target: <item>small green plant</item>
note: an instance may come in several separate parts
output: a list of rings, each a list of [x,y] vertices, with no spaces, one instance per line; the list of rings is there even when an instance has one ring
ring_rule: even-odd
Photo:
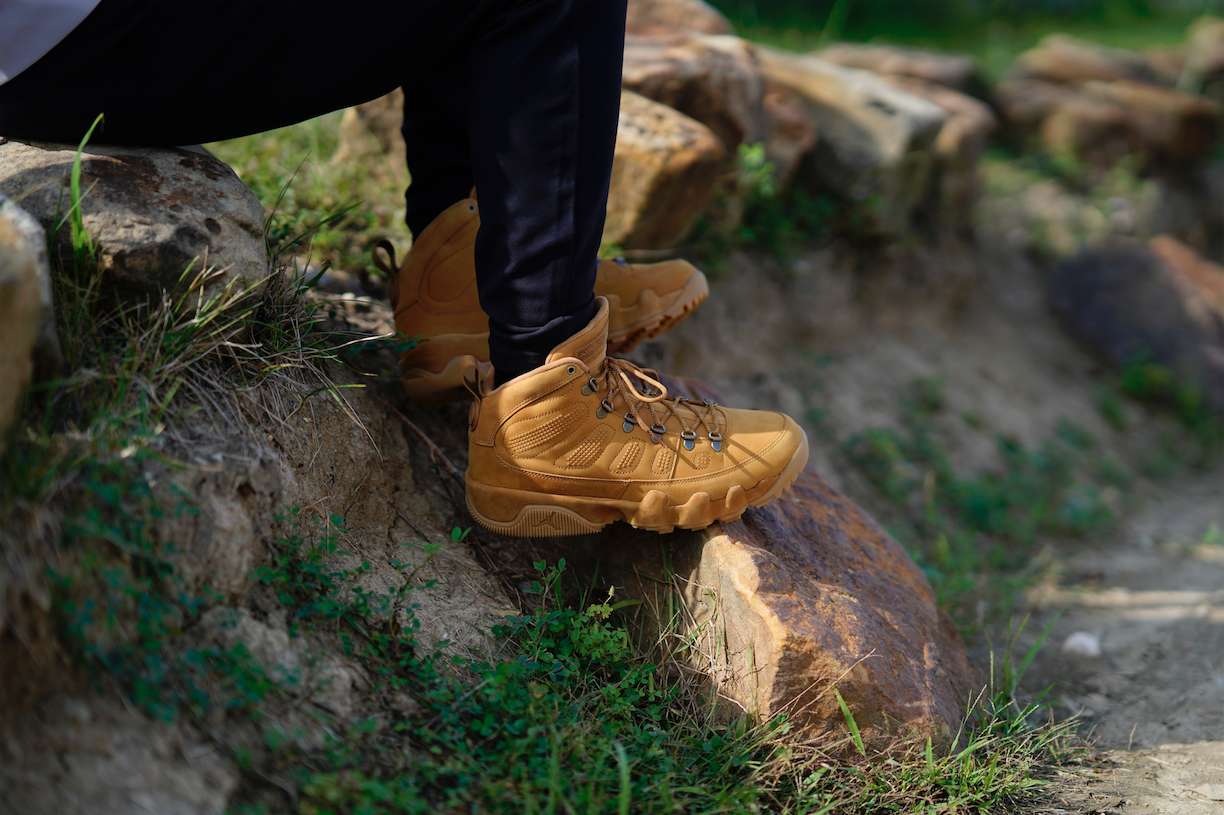
[[[1138,357],[1124,367],[1119,377],[1119,387],[1124,395],[1159,406],[1172,406],[1179,423],[1189,432],[1193,442],[1192,449],[1187,452],[1191,464],[1201,468],[1216,460],[1224,446],[1224,416],[1208,407],[1202,393],[1187,384],[1180,382],[1168,368],[1145,357]],[[1155,477],[1160,477],[1172,470],[1162,462],[1146,469]],[[1162,441],[1163,453],[1175,460],[1180,458],[1173,449],[1175,444],[1169,440]]]
[[[911,549],[933,583],[939,598],[970,628],[980,623],[978,601],[990,597],[996,614],[1005,610],[1043,561],[1034,555],[1044,536],[1097,537],[1112,527],[1116,517],[1092,480],[1104,465],[1112,488],[1126,485],[1125,469],[1101,464],[1092,435],[1063,419],[1052,439],[1033,450],[1001,434],[996,441],[1001,468],[965,476],[956,472],[935,434],[933,420],[946,407],[941,378],[915,379],[902,401],[902,428],[866,428],[844,442],[841,449],[895,509],[899,524],[890,528]]]

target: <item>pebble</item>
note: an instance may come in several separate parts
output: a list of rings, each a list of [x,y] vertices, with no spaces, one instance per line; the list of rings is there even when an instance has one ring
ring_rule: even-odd
[[[1085,632],[1075,632],[1068,636],[1061,648],[1062,652],[1070,655],[1096,658],[1102,655],[1101,645],[1098,636]]]

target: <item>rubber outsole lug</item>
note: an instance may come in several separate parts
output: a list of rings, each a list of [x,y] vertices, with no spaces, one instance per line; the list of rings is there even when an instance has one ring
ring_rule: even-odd
[[[522,492],[467,482],[467,505],[474,520],[483,527],[500,534],[521,537],[548,537],[597,533],[614,520],[623,520],[638,529],[666,534],[678,527],[687,530],[701,530],[716,522],[726,522],[739,519],[747,507],[760,507],[790,488],[806,466],[810,450],[806,435],[801,429],[800,443],[780,474],[762,480],[750,489],[734,484],[723,498],[713,499],[705,492],[694,493],[684,504],[672,505],[663,491],[651,489],[639,503]],[[500,498],[525,501],[511,520],[501,521],[487,517],[479,511],[472,497],[474,488]],[[589,513],[601,515],[607,520],[592,520],[573,507],[542,503],[550,500],[569,503]],[[767,483],[767,489],[750,501],[748,496]]]

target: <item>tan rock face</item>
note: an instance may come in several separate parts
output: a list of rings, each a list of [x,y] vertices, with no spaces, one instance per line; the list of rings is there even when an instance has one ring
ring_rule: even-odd
[[[953,212],[965,212],[972,202],[977,184],[977,164],[984,152],[989,138],[998,127],[998,120],[989,106],[972,97],[931,81],[898,75],[884,76],[888,84],[932,102],[947,112],[948,118],[940,130],[933,147],[937,159],[935,177],[936,197]]]
[[[629,0],[627,14],[627,29],[632,32],[656,28],[685,28],[702,33],[719,35],[734,34],[733,26],[722,13],[702,0]]]
[[[101,247],[101,263],[108,279],[123,294],[142,296],[176,288],[189,265],[194,274],[214,266],[217,271],[214,286],[235,279],[243,286],[253,286],[268,275],[268,260],[263,234],[263,211],[258,200],[225,163],[213,157],[175,149],[89,146],[83,156],[81,188],[88,191],[82,203],[84,224]],[[50,232],[56,230],[55,214],[69,211],[68,180],[75,153],[74,147],[47,143],[26,143],[11,140],[0,146],[0,190],[12,197]],[[65,226],[56,233],[56,249],[68,252],[71,231]]]
[[[870,70],[879,74],[909,77],[924,80],[962,92],[971,91],[977,79],[977,64],[970,56],[946,54],[888,45],[868,45],[848,43],[840,43],[817,52],[816,56],[846,67]]]
[[[702,124],[670,108],[629,91],[623,91],[603,241],[626,249],[643,248],[656,249],[673,247],[682,242],[709,201],[726,155],[717,137]]]
[[[627,89],[673,108],[709,127],[731,153],[739,143],[755,143],[763,140],[768,126],[762,106],[763,81],[753,45],[736,37],[705,35],[686,30],[673,30],[644,34],[627,34],[625,43],[623,85]]]
[[[45,255],[40,244],[31,241],[23,228],[25,214],[0,193],[0,450],[4,443],[33,370],[34,347],[38,337],[44,305],[39,283],[47,279]]]
[[[916,730],[930,734],[937,744],[949,744],[962,719],[966,703],[984,684],[951,620],[938,609],[926,578],[898,543],[864,512],[809,469],[788,493],[765,507],[745,512],[744,518],[696,533],[677,533],[667,537],[666,561],[680,585],[680,614],[696,667],[711,676],[721,694],[761,719],[785,712],[803,738],[830,739],[844,737],[847,728],[832,689],[839,690],[868,742],[883,746],[891,736]],[[667,608],[651,590],[666,573],[663,549],[655,539],[623,531],[620,539],[601,546],[602,556],[632,593],[645,598],[644,608]]]
[[[338,146],[330,161],[338,165],[360,162],[376,171],[381,169],[392,174],[393,178],[407,182],[406,148],[401,129],[403,120],[404,96],[401,88],[397,88],[389,94],[346,110],[342,119]]]
[[[1198,93],[1224,106],[1224,18],[1205,16],[1194,22],[1187,33],[1188,39],[1185,57],[1184,73],[1179,82],[1179,88],[1192,93]]]
[[[932,146],[949,115],[937,105],[887,84],[878,76],[866,71],[846,68],[816,57],[792,54],[760,45],[757,50],[768,82],[796,93],[803,101],[820,134],[809,163],[817,184],[844,198],[861,202],[873,202],[864,224],[865,231],[902,235],[908,230],[914,209],[924,200],[933,163]]]

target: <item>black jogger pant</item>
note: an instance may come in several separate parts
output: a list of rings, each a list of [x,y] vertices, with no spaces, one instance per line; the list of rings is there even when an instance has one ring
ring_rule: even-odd
[[[309,0],[103,0],[91,15],[47,55],[0,88],[0,136],[76,143],[99,112],[106,121],[93,140],[101,144],[172,145],[202,143],[265,131],[370,100],[401,86],[405,93],[405,133],[412,183],[407,195],[409,227],[417,232],[476,185],[480,193],[482,225],[475,248],[480,301],[490,317],[490,350],[501,381],[541,365],[550,349],[588,324],[594,313],[593,288],[618,118],[626,0],[352,0],[342,3]]]

